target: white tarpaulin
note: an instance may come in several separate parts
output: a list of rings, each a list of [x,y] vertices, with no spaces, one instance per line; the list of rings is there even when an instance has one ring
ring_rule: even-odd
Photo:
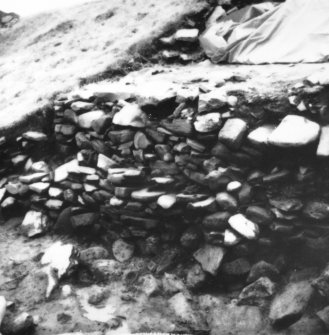
[[[266,63],[288,63],[311,62],[326,62],[329,58],[329,0],[288,0],[278,6],[268,3],[249,7],[244,10],[237,11],[223,18],[217,23],[211,26],[200,38],[200,42],[208,56],[214,61],[227,61],[231,63],[259,64]]]

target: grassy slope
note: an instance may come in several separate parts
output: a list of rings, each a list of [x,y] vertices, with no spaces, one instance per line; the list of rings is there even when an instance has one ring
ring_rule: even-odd
[[[132,59],[133,55],[140,46],[144,48],[151,44],[152,40],[162,34],[172,25],[181,20],[183,16],[195,13],[204,8],[205,0],[100,0],[59,11],[40,14],[36,16],[23,19],[11,29],[0,31],[0,129],[7,128],[20,121],[47,103],[54,93],[67,90],[78,84],[81,79],[96,76],[111,68],[115,67],[124,60]]]

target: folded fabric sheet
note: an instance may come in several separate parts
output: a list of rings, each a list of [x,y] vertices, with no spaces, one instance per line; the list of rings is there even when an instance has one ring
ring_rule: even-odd
[[[329,58],[329,0],[288,0],[280,5],[272,3],[266,3],[254,6],[249,6],[242,10],[234,12],[207,29],[200,38],[200,42],[206,53],[214,62],[225,61],[232,63],[254,64],[273,63],[326,62]]]

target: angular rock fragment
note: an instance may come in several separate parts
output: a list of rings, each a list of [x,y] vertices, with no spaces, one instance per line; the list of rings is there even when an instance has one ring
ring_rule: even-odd
[[[270,309],[269,318],[272,320],[273,326],[280,328],[287,327],[298,320],[302,315],[304,311],[308,305],[310,299],[313,293],[313,289],[308,281],[301,281],[299,282],[293,282],[287,285],[274,299],[271,305]]]
[[[152,191],[148,189],[144,189],[140,190],[132,192],[131,196],[132,198],[133,199],[144,202],[148,202],[150,201],[157,200],[160,196],[164,194],[166,192],[160,191]]]
[[[48,226],[48,220],[47,216],[42,213],[37,211],[32,210],[28,212],[27,212],[21,225],[21,229],[24,234],[29,237],[33,237],[41,234],[45,232]]]
[[[255,305],[259,305],[264,299],[267,299],[274,295],[276,287],[276,284],[272,282],[269,278],[265,277],[262,277],[245,287],[242,291],[239,296],[239,301],[238,299],[239,304]]]
[[[229,147],[234,149],[238,149],[242,144],[245,135],[248,129],[247,123],[244,120],[236,118],[234,118],[226,121],[223,127],[220,131],[218,137],[218,139]]]
[[[248,137],[247,137],[250,142],[251,143],[256,146],[263,146],[268,144],[269,138],[275,128],[275,126],[271,125],[264,125],[257,128],[251,132],[249,133]]]
[[[320,127],[316,122],[311,121],[304,117],[296,115],[289,115],[284,118],[276,129],[272,133],[269,137],[269,143],[276,146],[285,148],[298,147],[306,145],[315,141],[318,139],[320,132]]]
[[[206,114],[197,116],[195,121],[194,122],[194,127],[196,131],[202,133],[206,133],[218,130],[220,128],[222,123],[221,118],[221,114],[219,113],[208,113]]]
[[[216,275],[221,264],[224,256],[225,254],[225,249],[219,246],[213,246],[208,244],[203,247],[195,252],[193,255],[196,261],[198,261],[202,267],[203,270],[213,275]]]
[[[146,116],[144,113],[137,104],[127,104],[118,112],[114,115],[113,120],[113,124],[123,126],[129,126],[137,128],[144,128],[146,124],[146,120],[147,120]]]
[[[143,292],[149,297],[153,296],[159,293],[161,288],[161,282],[152,275],[151,274],[147,274],[140,279],[142,287]]]
[[[45,192],[49,189],[50,185],[50,183],[41,182],[37,182],[37,183],[30,184],[29,187],[30,190],[39,194],[41,194]]]
[[[117,162],[110,158],[100,153],[98,156],[97,165],[98,168],[104,171],[108,171],[108,169],[117,165]]]
[[[182,136],[188,136],[192,134],[193,132],[193,125],[191,121],[184,119],[175,119],[171,122],[170,122],[166,120],[161,121],[161,125],[166,129],[175,134]]]
[[[257,239],[259,234],[259,229],[258,225],[253,222],[249,220],[242,214],[237,214],[235,215],[230,217],[228,221],[229,225],[237,232],[241,235],[248,239]]]
[[[35,173],[30,175],[20,176],[19,179],[22,183],[26,183],[29,184],[34,183],[40,181],[46,176],[49,174],[42,172],[38,172],[40,173]]]
[[[100,110],[96,110],[98,111],[94,111],[88,112],[83,114],[78,117],[78,125],[82,128],[86,129],[90,129],[92,126],[93,122],[97,119],[101,118],[104,116],[104,112]]]
[[[230,218],[231,214],[228,212],[218,212],[204,217],[202,224],[206,229],[222,231],[226,229],[228,225],[228,219]]]

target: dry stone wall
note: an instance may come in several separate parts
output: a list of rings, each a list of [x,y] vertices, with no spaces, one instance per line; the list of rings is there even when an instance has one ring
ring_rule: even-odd
[[[328,259],[328,221],[329,216],[328,173],[327,163],[329,138],[328,126],[324,126],[323,109],[309,111],[317,96],[307,101],[302,93],[291,98],[291,113],[265,113],[262,118],[255,120],[249,115],[241,113],[241,97],[233,95],[217,97],[213,92],[202,92],[193,98],[179,95],[169,99],[139,99],[124,92],[102,92],[87,95],[61,96],[53,103],[54,125],[51,135],[30,130],[14,140],[1,139],[2,147],[1,211],[4,217],[26,213],[21,229],[29,238],[50,231],[88,236],[101,236],[118,261],[127,261],[136,253],[152,258],[165,252],[165,259],[150,263],[150,269],[156,273],[163,273],[182,256],[196,263],[185,278],[190,288],[196,288],[220,274],[221,281],[232,284],[236,280],[251,283],[240,295],[240,302],[248,304],[256,299],[254,292],[265,289],[263,299],[273,295],[278,274],[294,254],[310,256],[312,263],[324,264]],[[265,270],[266,280],[262,275]]]

